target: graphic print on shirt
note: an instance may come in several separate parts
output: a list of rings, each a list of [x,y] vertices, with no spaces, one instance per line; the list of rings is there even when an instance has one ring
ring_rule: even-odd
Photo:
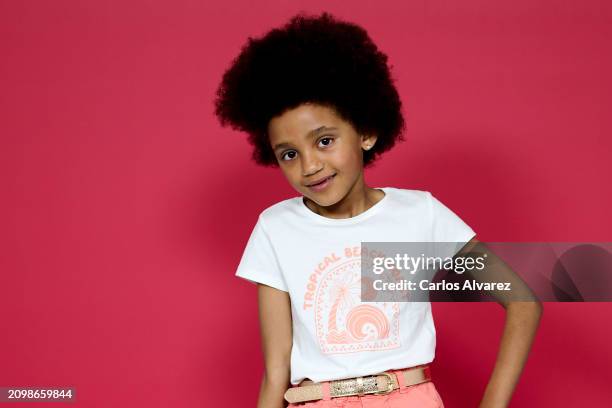
[[[312,299],[312,304],[315,315],[316,332],[319,345],[322,352],[328,354],[383,350],[392,349],[400,347],[399,325],[400,317],[400,308],[397,302],[361,302],[361,256],[355,256],[354,248],[346,248],[343,257],[339,257],[334,253],[327,257],[318,266],[319,278],[315,289],[312,280],[308,287],[311,291],[305,298]]]

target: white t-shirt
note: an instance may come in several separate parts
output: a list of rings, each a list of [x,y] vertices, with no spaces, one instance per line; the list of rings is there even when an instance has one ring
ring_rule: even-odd
[[[293,334],[290,368],[292,385],[306,378],[318,382],[375,374],[386,370],[403,368],[431,362],[434,358],[436,341],[430,302],[361,302],[360,293],[361,259],[360,254],[361,242],[467,242],[477,234],[454,213],[426,191],[383,187],[384,197],[369,209],[352,218],[334,219],[322,216],[309,209],[300,196],[282,201],[267,208],[261,212],[249,239],[235,275],[254,283],[258,282],[290,293]]]

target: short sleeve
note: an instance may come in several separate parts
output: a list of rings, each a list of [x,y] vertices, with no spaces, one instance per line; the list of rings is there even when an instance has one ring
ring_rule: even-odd
[[[235,275],[245,279],[255,284],[260,283],[270,286],[283,291],[289,291],[282,275],[278,259],[270,239],[265,229],[263,219],[260,215],[247,243]]]
[[[429,193],[428,195],[430,200],[432,219],[432,228],[433,242],[441,242],[456,243],[452,251],[453,256],[468,242],[476,235],[473,229],[463,221],[460,217]]]

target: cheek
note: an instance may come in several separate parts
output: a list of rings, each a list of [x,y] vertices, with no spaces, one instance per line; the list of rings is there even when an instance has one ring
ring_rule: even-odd
[[[288,180],[290,184],[297,185],[301,184],[301,176],[299,166],[292,166],[290,167],[281,167],[284,177]]]
[[[351,147],[342,150],[335,158],[335,163],[334,163],[337,167],[341,167],[347,170],[352,170],[359,169],[362,164],[362,155],[361,151],[357,148]]]

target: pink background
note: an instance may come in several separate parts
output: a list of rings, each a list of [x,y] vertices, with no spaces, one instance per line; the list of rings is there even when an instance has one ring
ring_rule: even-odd
[[[604,1],[350,1],[120,1],[25,1],[0,3],[2,147],[0,151],[2,250],[0,261],[0,386],[75,386],[79,407],[154,407],[255,406],[263,368],[258,329],[255,287],[233,275],[257,215],[263,208],[295,194],[278,170],[259,168],[249,161],[250,149],[243,135],[218,125],[212,113],[212,99],[221,74],[249,36],[258,36],[301,10],[326,11],[363,25],[390,59],[407,115],[407,138],[366,174],[368,185],[429,190],[470,224],[484,241],[610,241],[612,94],[611,5]],[[535,345],[511,405],[516,407],[608,405],[611,358],[610,304],[547,304]],[[439,341],[433,372],[436,384],[448,407],[475,407],[492,368],[503,323],[503,308],[493,304],[433,304]]]

